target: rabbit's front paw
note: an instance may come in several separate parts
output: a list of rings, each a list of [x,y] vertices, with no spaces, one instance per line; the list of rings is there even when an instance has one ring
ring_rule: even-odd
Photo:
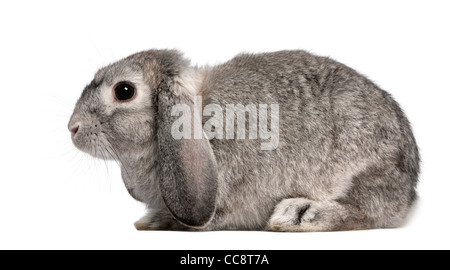
[[[139,220],[134,223],[135,228],[138,230],[177,230],[178,225],[176,220],[169,220],[154,222],[144,223]]]
[[[345,210],[338,204],[331,201],[314,201],[303,198],[291,198],[289,199],[285,199],[277,205],[266,227],[266,230],[275,231],[326,231],[333,230],[335,227],[341,220],[341,213]]]
[[[172,217],[166,213],[162,212],[163,213],[149,213],[134,223],[135,228],[138,230],[181,230],[181,224]]]

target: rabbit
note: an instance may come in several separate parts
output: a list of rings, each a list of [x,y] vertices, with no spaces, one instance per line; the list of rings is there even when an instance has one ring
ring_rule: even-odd
[[[415,200],[420,162],[419,151],[408,120],[396,101],[390,95],[358,72],[328,57],[317,56],[302,50],[289,50],[255,54],[243,53],[222,64],[200,67],[194,66],[177,50],[148,50],[134,54],[100,69],[85,88],[76,104],[68,125],[73,143],[78,149],[100,159],[116,160],[121,168],[121,173],[125,186],[132,197],[146,205],[147,213],[133,225],[139,230],[187,230],[200,231],[223,230],[258,230],[294,232],[356,230],[401,227]],[[229,121],[234,115],[225,114],[229,104],[240,105],[260,105],[258,115],[266,107],[272,110],[265,124],[278,131],[269,150],[261,148],[268,138],[237,138],[238,130],[228,126],[226,136],[212,136],[204,130],[210,118]],[[194,113],[185,123],[204,127],[194,137],[188,126],[173,126],[184,114],[174,110],[180,105]],[[223,109],[222,115],[203,112],[210,104]],[[178,139],[173,133],[185,128],[189,131]],[[250,126],[250,116],[245,118],[245,126]],[[244,107],[244,113],[250,114],[249,107]],[[217,123],[216,129],[225,128]]]

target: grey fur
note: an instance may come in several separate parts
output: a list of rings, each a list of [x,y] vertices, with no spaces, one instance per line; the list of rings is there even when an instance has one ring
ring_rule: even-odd
[[[121,165],[124,182],[131,195],[148,206],[149,213],[135,224],[137,229],[246,230],[311,231],[346,230],[397,227],[402,223],[416,197],[415,189],[419,171],[419,153],[408,121],[399,106],[389,94],[352,69],[327,57],[319,57],[303,51],[283,51],[259,54],[242,54],[221,65],[205,68],[191,67],[179,52],[174,50],[152,50],[138,53],[99,70],[94,79],[84,90],[76,106],[69,125],[70,131],[79,126],[77,134],[72,136],[75,146],[97,157],[117,159]],[[192,107],[192,97],[181,79],[186,73],[197,74],[201,79],[195,90],[203,99],[203,106],[210,104],[279,104],[279,144],[277,149],[270,151],[259,150],[262,140],[201,139],[175,140],[170,136],[170,125],[174,120],[169,108],[178,103],[185,103]],[[135,107],[118,104],[105,104],[103,95],[110,90],[117,79],[133,81],[140,77],[150,91],[145,97],[149,102]],[[175,92],[180,87],[181,95]]]

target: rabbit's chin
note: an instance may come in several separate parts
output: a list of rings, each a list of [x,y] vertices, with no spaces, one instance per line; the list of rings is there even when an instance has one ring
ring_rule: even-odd
[[[83,152],[88,154],[93,157],[105,160],[113,160],[117,159],[117,154],[114,148],[110,144],[107,140],[104,140],[100,137],[94,134],[88,134],[84,136],[80,134],[76,134],[75,136],[72,136],[72,141],[76,148]]]

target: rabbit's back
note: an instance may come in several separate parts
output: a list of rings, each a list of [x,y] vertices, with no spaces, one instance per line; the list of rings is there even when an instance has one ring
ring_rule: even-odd
[[[238,140],[235,133],[232,139],[213,139],[210,142],[217,161],[219,173],[219,184],[215,220],[218,227],[256,229],[264,226],[277,203],[284,198],[303,197],[315,200],[333,200],[345,197],[353,191],[355,185],[367,185],[354,180],[357,175],[383,168],[391,168],[404,171],[409,176],[394,184],[404,186],[405,194],[411,194],[405,200],[412,201],[419,168],[419,155],[409,124],[401,109],[388,93],[380,89],[369,80],[352,69],[329,58],[315,56],[304,51],[282,51],[273,53],[253,54],[242,54],[229,61],[210,70],[202,87],[203,105],[216,104],[223,108],[224,119],[235,116],[226,114],[226,105],[278,104],[279,112],[279,140],[276,149],[269,151],[260,149],[262,138]],[[246,120],[247,136],[249,126]],[[209,119],[204,117],[204,123]]]

